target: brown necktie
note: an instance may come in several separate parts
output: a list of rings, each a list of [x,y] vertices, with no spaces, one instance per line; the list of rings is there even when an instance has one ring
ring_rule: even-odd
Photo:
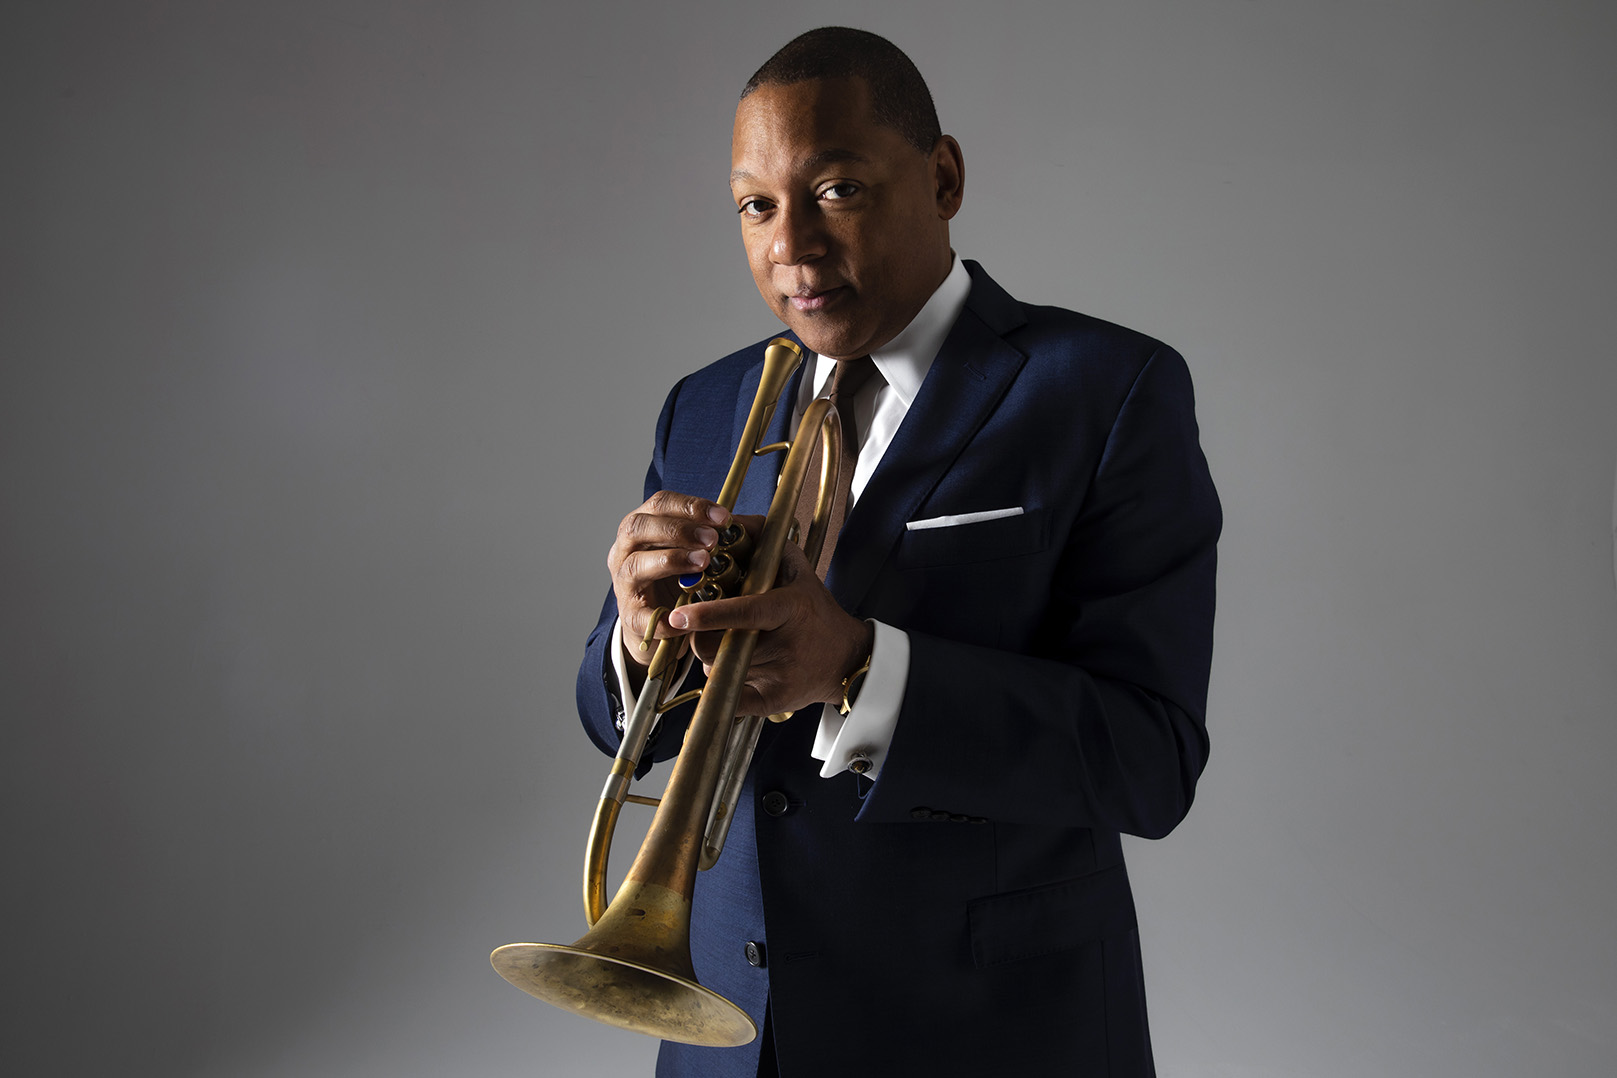
[[[855,395],[877,371],[869,355],[852,360],[838,361],[829,386],[828,397],[837,410],[842,433],[842,447],[835,494],[828,522],[828,528],[816,569],[822,581],[828,569],[838,536],[846,516],[851,494],[851,484],[860,449],[855,429],[853,413]],[[804,483],[796,510],[800,534],[806,537],[814,509],[816,484],[822,455],[819,434],[815,431],[813,448],[808,463],[808,481]]]

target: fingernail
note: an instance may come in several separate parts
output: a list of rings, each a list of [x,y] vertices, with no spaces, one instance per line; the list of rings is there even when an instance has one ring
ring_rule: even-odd
[[[727,524],[730,518],[730,512],[722,506],[718,505],[714,505],[707,511],[708,518],[714,523],[721,526]]]
[[[691,565],[697,568],[703,568],[708,564],[710,557],[707,551],[699,549],[690,553],[688,559]]]
[[[699,543],[704,546],[712,546],[717,542],[718,536],[717,532],[712,529],[705,527],[698,527],[696,534]]]
[[[669,621],[672,626],[679,629],[684,629],[688,627],[688,618],[683,610],[676,610],[669,614]]]

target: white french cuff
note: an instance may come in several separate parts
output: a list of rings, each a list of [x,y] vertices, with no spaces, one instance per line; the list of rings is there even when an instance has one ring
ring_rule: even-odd
[[[868,761],[869,767],[860,773],[872,781],[878,777],[895,731],[907,683],[909,656],[909,641],[906,633],[873,619],[867,619],[874,632],[870,666],[861,686],[857,701],[846,716],[840,714],[835,706],[825,705],[810,755],[824,762],[820,775],[828,779],[851,768],[856,759]]]
[[[1024,507],[1014,507],[942,516],[907,522],[905,526],[907,531],[916,531],[949,527],[1023,515]]]
[[[629,665],[632,661],[626,654],[621,635],[621,619],[615,619],[612,632],[616,646],[610,649],[613,670],[617,678],[620,694],[619,699],[626,715],[633,713],[637,698],[628,675]],[[676,695],[689,673],[694,656],[688,650],[679,663],[671,685],[667,692],[667,698]],[[652,729],[656,728],[659,717],[654,719]],[[621,735],[623,722],[617,723]]]

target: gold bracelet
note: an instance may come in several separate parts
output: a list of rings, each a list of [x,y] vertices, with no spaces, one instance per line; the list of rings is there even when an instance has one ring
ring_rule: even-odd
[[[872,654],[868,654],[861,665],[847,677],[842,680],[843,699],[839,709],[841,715],[848,715],[858,694],[858,690],[870,667]]]

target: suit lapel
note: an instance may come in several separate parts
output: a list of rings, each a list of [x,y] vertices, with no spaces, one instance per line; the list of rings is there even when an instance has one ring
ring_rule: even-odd
[[[826,583],[845,609],[856,612],[915,512],[1001,400],[1027,358],[1003,340],[1003,334],[1025,321],[1019,305],[974,263],[967,262],[973,281],[967,304],[944,343],[898,431],[845,522]]]

